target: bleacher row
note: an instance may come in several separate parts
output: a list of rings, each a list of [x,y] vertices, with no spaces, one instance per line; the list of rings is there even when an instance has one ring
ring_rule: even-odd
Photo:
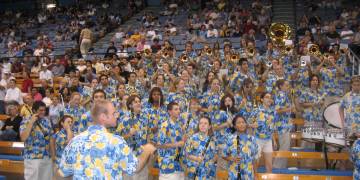
[[[292,180],[297,180],[301,179],[310,180],[348,180],[352,179],[352,171],[328,170],[325,169],[325,155],[321,152],[317,152],[307,151],[301,148],[294,147],[289,151],[273,151],[273,158],[288,158],[289,167],[294,167],[287,169],[273,169],[273,173],[265,173],[265,169],[261,167],[258,169],[257,174],[258,179],[275,180],[283,180],[287,179]],[[23,176],[24,168],[23,159],[21,155],[24,146],[23,142],[10,142],[0,141],[0,174],[4,174],[13,177],[18,177]],[[328,152],[327,156],[330,161],[349,161],[349,154],[344,152],[338,153],[334,153]],[[301,133],[297,132],[291,134],[291,136],[294,145],[299,144],[302,139],[301,137]],[[299,128],[304,125],[304,119],[293,119],[294,124]],[[227,179],[227,171],[219,171],[217,174],[218,179]],[[157,168],[150,168],[149,173],[154,176],[158,176],[159,172]],[[0,120],[6,120],[8,116],[4,115],[0,115]],[[260,160],[261,164],[263,164],[263,160]]]

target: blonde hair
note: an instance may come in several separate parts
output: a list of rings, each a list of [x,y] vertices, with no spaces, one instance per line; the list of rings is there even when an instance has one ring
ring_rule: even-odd
[[[111,102],[106,100],[98,100],[98,102],[97,100],[93,106],[92,105],[91,112],[91,113],[92,120],[93,118],[95,123],[97,121],[99,116],[102,114],[108,114],[108,104],[111,104]]]

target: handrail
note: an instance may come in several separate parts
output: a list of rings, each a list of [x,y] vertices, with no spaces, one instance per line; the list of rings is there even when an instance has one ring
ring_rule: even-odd
[[[360,73],[360,59],[356,54],[351,48],[348,48],[349,52],[351,57],[350,58],[352,65],[352,75],[355,75],[356,71],[355,70],[355,60],[356,60],[358,68],[357,66],[357,68],[358,70],[356,75],[359,75]]]

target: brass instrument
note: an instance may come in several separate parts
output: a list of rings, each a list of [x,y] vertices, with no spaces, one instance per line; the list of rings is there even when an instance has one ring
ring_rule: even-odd
[[[206,50],[206,54],[207,56],[211,56],[212,54],[212,49],[210,48],[206,48],[205,52]]]
[[[320,56],[321,54],[320,50],[318,45],[314,44],[310,46],[309,49],[309,54],[315,56]]]
[[[293,47],[291,45],[287,45],[287,47],[286,45],[282,53],[285,54],[289,55],[290,54],[292,53]]]
[[[184,63],[188,62],[189,59],[187,55],[185,54],[184,54],[180,56],[179,60]]]
[[[167,51],[163,51],[162,54],[162,58],[166,59],[169,58],[169,53]]]
[[[269,35],[271,40],[276,47],[283,47],[285,44],[285,40],[290,39],[292,30],[291,29],[289,25],[282,23],[272,23],[269,30]]]
[[[152,54],[151,49],[145,49],[144,52],[144,56],[146,57],[150,57]]]
[[[111,64],[105,64],[105,69],[106,71],[110,71],[111,69]]]
[[[255,52],[255,48],[248,48],[247,47],[246,52],[247,57],[251,57],[250,58],[255,56],[256,50]]]
[[[239,61],[240,57],[240,55],[236,53],[233,53],[231,56],[230,61],[231,59],[231,62],[235,63]]]

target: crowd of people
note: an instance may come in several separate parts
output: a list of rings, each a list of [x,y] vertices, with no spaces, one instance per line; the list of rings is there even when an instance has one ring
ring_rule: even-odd
[[[313,18],[303,18],[296,33],[299,37],[299,43],[287,40],[284,47],[269,37],[270,5],[255,0],[249,7],[216,0],[189,16],[184,27],[175,27],[173,21],[182,9],[169,3],[166,11],[171,11],[165,23],[160,23],[156,13],[148,12],[140,19],[141,27],[118,30],[103,59],[98,57],[87,40],[92,39],[93,31],[86,28],[78,27],[79,39],[79,50],[84,58],[75,61],[70,54],[53,58],[43,57],[35,59],[26,56],[22,59],[3,59],[1,64],[0,99],[0,114],[6,114],[10,117],[1,124],[0,141],[24,141],[24,179],[48,179],[53,176],[57,179],[63,177],[104,179],[149,179],[149,167],[159,168],[159,180],[196,179],[215,179],[217,170],[227,170],[229,179],[255,179],[260,157],[264,157],[266,172],[272,172],[272,168],[287,168],[287,159],[273,159],[272,152],[276,150],[289,151],[291,146],[291,132],[295,131],[292,119],[296,117],[303,118],[306,126],[321,128],[325,121],[322,114],[327,104],[339,101],[342,130],[349,135],[359,136],[360,96],[360,77],[353,74],[349,49],[339,42],[342,37],[355,42],[358,32],[337,37],[338,41],[325,43],[319,36],[331,37],[333,27],[340,24],[311,24]],[[183,33],[189,35],[184,51],[178,55],[176,47],[168,38]],[[356,141],[351,152],[355,179],[359,178],[359,161],[360,143]],[[210,39],[237,38],[241,48],[235,48],[229,39],[221,43],[209,43]],[[344,10],[349,14],[348,18],[357,22],[358,16],[356,11]],[[303,148],[318,149],[317,143],[302,142]],[[194,49],[194,43],[203,43],[203,49]],[[136,53],[126,52],[128,46],[136,48]],[[319,29],[326,29],[330,30],[315,36]],[[311,51],[315,43],[319,48],[318,52]],[[36,86],[33,76],[38,77],[40,85]],[[261,47],[255,43],[264,42]]]

